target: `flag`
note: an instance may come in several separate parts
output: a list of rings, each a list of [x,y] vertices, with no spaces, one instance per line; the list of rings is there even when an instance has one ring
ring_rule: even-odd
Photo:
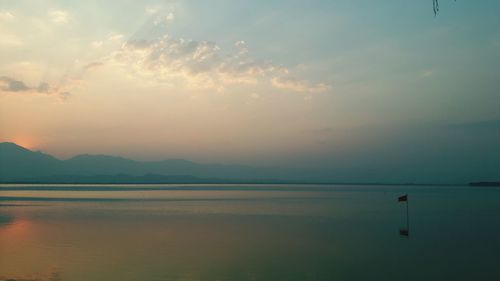
[[[407,194],[399,197],[398,198],[398,202],[404,202],[408,201],[408,196]]]

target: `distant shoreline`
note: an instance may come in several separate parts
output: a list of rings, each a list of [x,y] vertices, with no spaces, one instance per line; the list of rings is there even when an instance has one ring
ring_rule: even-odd
[[[484,181],[486,182],[472,182],[468,184],[469,186],[478,187],[500,187],[500,182],[490,182]]]
[[[140,182],[142,181],[134,182],[118,181],[114,182],[106,181],[86,182],[58,181],[53,182],[37,181],[0,181],[0,185],[19,185],[23,184],[36,185],[139,185],[165,185],[169,184],[174,185],[174,184],[185,185],[229,185],[233,184],[244,185],[301,185],[336,185],[359,186],[435,186],[474,186],[470,184],[459,183],[393,183],[349,182],[320,182],[298,181],[242,181],[236,180],[234,181],[230,180],[224,181],[197,181],[193,182],[187,181],[186,182],[178,181]]]

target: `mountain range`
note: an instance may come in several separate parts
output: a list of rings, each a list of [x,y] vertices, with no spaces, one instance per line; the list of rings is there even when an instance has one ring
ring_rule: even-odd
[[[0,182],[5,183],[182,183],[220,183],[243,182],[280,182],[282,181],[269,179],[272,174],[272,169],[238,165],[210,164],[203,164],[181,159],[171,159],[160,161],[143,162],[115,156],[82,154],[63,161],[59,159],[39,151],[32,151],[14,143],[4,142],[0,144]]]

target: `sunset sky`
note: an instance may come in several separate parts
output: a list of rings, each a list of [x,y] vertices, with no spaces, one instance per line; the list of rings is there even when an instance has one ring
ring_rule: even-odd
[[[322,178],[345,180],[445,180],[494,179],[500,171],[500,1],[440,0],[441,12],[434,17],[431,1],[354,0],[310,1],[44,1],[1,0],[0,5],[0,141],[9,141],[65,159],[83,153],[119,155],[139,160],[182,158],[200,162],[235,163],[265,166],[292,166]]]

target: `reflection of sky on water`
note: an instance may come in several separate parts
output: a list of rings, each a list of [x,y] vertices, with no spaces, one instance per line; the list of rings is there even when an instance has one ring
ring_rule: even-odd
[[[54,191],[1,191],[0,198],[0,278],[35,276],[39,280],[51,280],[53,272],[61,272],[57,277],[63,280],[355,280],[440,280],[466,280],[473,278],[500,276],[500,270],[496,269],[498,259],[500,226],[498,222],[500,195],[499,190],[456,188],[397,188],[385,189],[381,187],[365,191],[320,191],[314,192],[294,191],[251,191],[247,190],[219,191],[198,190],[181,192],[163,191],[143,191],[143,199],[155,198],[157,200],[87,201],[68,201],[68,192]],[[398,228],[404,224],[404,206],[396,202],[397,194],[410,193],[410,204],[412,235],[409,240],[399,237]],[[5,197],[36,197],[41,195],[61,200],[5,200]],[[107,193],[105,198],[129,198],[131,194],[124,192]],[[88,191],[73,194],[71,198],[84,195],[88,198],[102,194]]]

